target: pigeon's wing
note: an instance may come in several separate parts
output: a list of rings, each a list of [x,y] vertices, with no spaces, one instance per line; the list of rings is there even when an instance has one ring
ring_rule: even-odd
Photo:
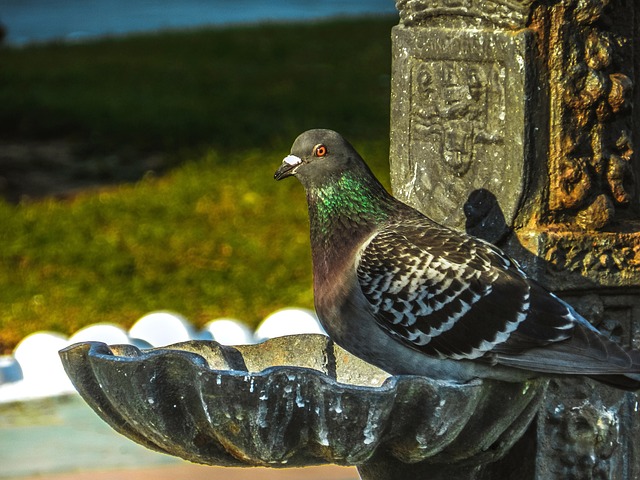
[[[360,249],[356,262],[358,282],[380,327],[408,346],[435,357],[457,359],[479,359],[538,371],[561,373],[570,370],[574,352],[571,348],[557,359],[546,353],[548,344],[561,344],[574,335],[576,328],[589,331],[586,335],[598,336],[569,306],[528,279],[514,262],[492,245],[423,220],[415,220],[389,225],[373,234]]]

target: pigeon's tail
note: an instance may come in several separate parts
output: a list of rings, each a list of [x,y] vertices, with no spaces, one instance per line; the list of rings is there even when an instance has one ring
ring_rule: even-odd
[[[526,369],[554,375],[584,375],[611,386],[627,390],[640,390],[640,351],[621,346],[606,337],[585,322],[586,324],[576,323],[573,328],[571,337],[565,340],[539,348],[534,348],[523,352],[519,355],[503,355],[498,358],[499,363],[513,367]]]
[[[624,390],[635,391],[640,390],[640,374],[620,374],[618,375],[596,375],[589,377],[595,380],[610,386]]]
[[[575,328],[582,331],[573,335],[579,339],[587,353],[593,355],[594,363],[603,363],[603,369],[610,369],[608,373],[587,375],[591,378],[605,384],[626,390],[640,390],[640,351],[622,346],[612,341],[593,329],[579,325]],[[585,368],[593,368],[598,371],[598,366],[590,367],[588,363]]]
[[[588,375],[593,379],[602,383],[618,388],[631,391],[640,390],[640,351],[622,346],[601,335],[599,332],[595,332],[589,329],[585,329],[585,337],[589,340],[588,344],[590,348],[595,342],[604,346],[603,352],[607,355],[603,360],[610,366],[612,373]],[[619,373],[613,373],[618,368],[623,370]]]

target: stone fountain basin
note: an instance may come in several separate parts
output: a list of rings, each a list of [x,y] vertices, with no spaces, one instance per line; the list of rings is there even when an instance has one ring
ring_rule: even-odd
[[[415,376],[393,376],[353,356],[322,335],[295,335],[268,340],[262,344],[230,347],[211,341],[192,341],[144,351],[130,345],[115,345],[93,342],[75,344],[59,352],[67,373],[84,400],[115,430],[146,447],[194,462],[210,465],[292,467],[323,464],[362,465],[381,452],[404,463],[488,462],[501,457],[521,435],[534,416],[544,390],[545,382],[511,383],[485,381],[457,384]]]

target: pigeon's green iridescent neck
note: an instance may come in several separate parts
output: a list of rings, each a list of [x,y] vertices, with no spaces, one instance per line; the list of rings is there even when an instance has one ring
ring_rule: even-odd
[[[381,185],[376,181],[371,182],[368,178],[354,175],[350,172],[346,172],[333,182],[315,187],[312,193],[313,198],[309,198],[310,214],[315,217],[317,227],[322,231],[328,231],[335,226],[335,222],[341,219],[349,219],[352,223],[379,222],[387,220],[390,213],[388,200],[389,196]]]

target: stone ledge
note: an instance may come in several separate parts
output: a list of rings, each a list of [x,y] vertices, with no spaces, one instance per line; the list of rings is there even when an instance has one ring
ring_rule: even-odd
[[[541,231],[522,230],[517,232],[517,240],[527,252],[529,256],[533,255],[538,258],[533,259],[538,279],[550,289],[563,291],[596,288],[637,288],[640,283],[640,231],[611,232],[587,231]],[[508,250],[514,250],[513,241]]]

